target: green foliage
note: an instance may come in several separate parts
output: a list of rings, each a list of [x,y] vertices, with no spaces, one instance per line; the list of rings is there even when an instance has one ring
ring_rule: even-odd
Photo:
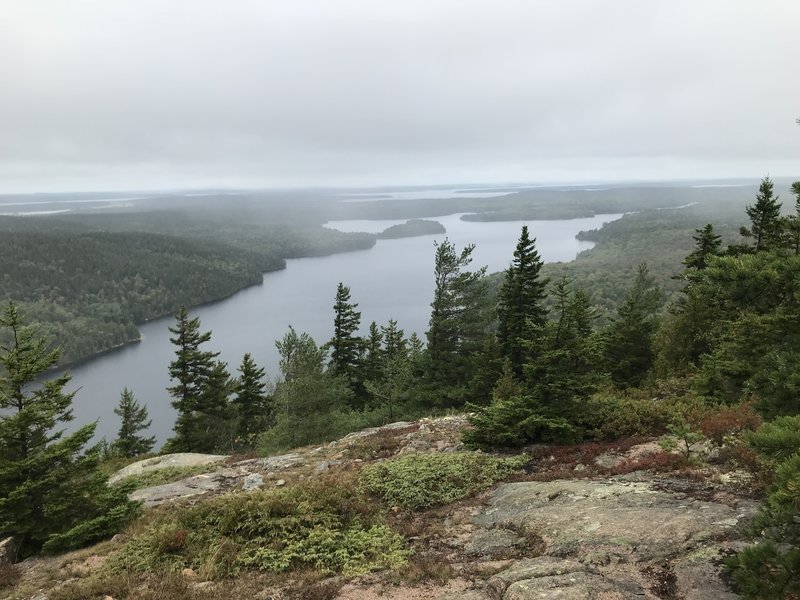
[[[318,222],[302,216],[303,207],[292,207],[292,225],[274,218],[281,209],[280,202],[268,203],[269,216],[244,210],[239,199],[226,196],[223,211],[197,205],[168,211],[99,213],[30,218],[0,216],[0,233],[7,245],[0,257],[0,299],[14,298],[31,319],[41,323],[43,333],[63,349],[59,362],[68,363],[140,338],[135,324],[172,314],[177,306],[199,304],[228,297],[239,289],[261,283],[263,272],[284,268],[285,258],[322,255],[373,246],[376,238],[364,233],[344,233],[320,227]]]
[[[132,539],[113,560],[115,567],[150,572],[162,572],[189,567],[209,578],[231,577],[248,570],[278,573],[315,569],[326,573],[352,575],[363,574],[376,570],[403,566],[409,554],[400,536],[383,523],[378,506],[363,498],[352,481],[316,480],[302,485],[274,490],[224,496],[191,507],[164,512],[140,534]]]
[[[504,479],[520,468],[525,457],[499,458],[476,453],[454,452],[446,453],[412,454],[391,460],[368,465],[361,472],[361,482],[366,490],[378,496],[389,505],[414,510],[418,510],[449,503],[487,489],[497,481]]]
[[[564,417],[552,416],[551,412],[542,407],[534,397],[522,396],[503,400],[495,399],[489,406],[481,408],[469,419],[474,428],[463,433],[463,441],[470,447],[488,449],[498,447],[510,448],[523,446],[534,442],[553,443],[576,443],[581,437],[580,431]]]
[[[776,461],[786,460],[800,450],[800,415],[778,417],[770,422],[763,424],[759,429],[748,436],[748,443],[762,455]]]
[[[172,405],[178,412],[174,428],[176,435],[168,441],[165,447],[169,452],[209,452],[217,450],[230,451],[234,445],[233,418],[228,400],[235,388],[235,383],[228,372],[226,363],[215,360],[219,353],[201,350],[200,346],[210,340],[211,332],[200,333],[200,318],[189,319],[186,307],[181,307],[176,318],[176,326],[168,330],[176,336],[169,339],[176,347],[176,359],[169,364],[170,379],[177,383],[167,389],[173,397]]]
[[[264,431],[274,424],[274,406],[272,396],[267,393],[267,384],[264,380],[266,374],[264,369],[257,366],[249,353],[245,353],[239,369],[240,375],[236,384],[235,396],[231,403],[236,410],[238,419],[237,434],[239,444],[248,447],[252,447],[258,434]]]
[[[465,441],[475,447],[490,447],[494,445],[513,447],[535,442],[571,443],[579,440],[583,432],[573,424],[580,414],[582,401],[593,392],[600,378],[597,368],[600,348],[597,336],[590,331],[593,315],[584,292],[570,290],[567,281],[563,279],[555,285],[553,293],[555,300],[554,312],[556,319],[536,328],[536,332],[526,343],[532,347],[526,352],[530,358],[524,366],[525,381],[518,390],[502,392],[497,388],[490,406],[469,406],[475,413],[470,420],[475,429],[465,434]],[[499,380],[505,388],[509,387],[507,374]]]
[[[84,449],[94,433],[95,424],[85,425],[67,437],[57,426],[72,419],[70,410],[73,394],[63,392],[70,378],[66,373],[54,379],[39,380],[58,361],[58,350],[47,350],[46,341],[35,328],[23,325],[16,306],[9,302],[0,316],[0,325],[10,334],[13,344],[0,346],[0,532],[17,537],[23,557],[45,547],[49,549],[70,548],[92,542],[115,533],[136,511],[136,505],[128,502],[127,497],[107,489],[106,478],[99,472],[100,447]]]
[[[361,313],[355,310],[359,304],[351,302],[350,288],[340,282],[337,287],[334,308],[334,334],[328,345],[330,349],[330,368],[331,374],[341,376],[353,389],[359,399],[363,398],[362,379],[361,372],[362,362],[361,358],[364,340],[356,334],[360,326]]]
[[[110,453],[129,458],[150,452],[155,444],[155,437],[144,437],[136,434],[150,426],[151,422],[148,418],[147,407],[138,403],[132,392],[126,387],[122,391],[118,407],[113,410],[121,418],[121,422],[118,436],[110,448]]]
[[[638,268],[636,277],[623,303],[607,329],[604,355],[612,379],[619,387],[631,387],[640,385],[647,375],[654,361],[653,336],[658,324],[656,315],[662,299],[661,292],[648,272],[647,266],[643,263]]]
[[[454,245],[446,239],[440,244],[436,244],[434,276],[435,280],[434,297],[428,332],[428,359],[427,371],[432,403],[439,405],[456,405],[463,404],[465,393],[474,369],[475,360],[487,336],[490,317],[490,308],[487,302],[487,287],[484,267],[474,272],[464,270],[470,265],[474,245],[468,245],[459,254]]]
[[[781,204],[777,202],[778,197],[774,195],[774,184],[768,176],[762,180],[756,199],[756,204],[746,206],[746,212],[751,221],[751,228],[742,227],[740,231],[741,235],[748,238],[753,238],[755,252],[781,247],[781,239],[783,234],[780,216]]]
[[[726,564],[744,597],[753,599],[764,598],[792,598],[800,596],[800,523],[796,517],[800,512],[800,416],[779,418],[763,425],[748,439],[755,449],[773,461],[778,461],[773,484],[769,489],[761,510],[750,525],[751,532],[762,537],[758,543],[745,549],[729,559]]]
[[[540,275],[543,263],[535,247],[535,239],[530,240],[527,226],[523,226],[513,257],[512,263],[505,274],[505,278],[498,294],[498,330],[497,335],[502,351],[502,356],[510,361],[516,375],[521,376],[524,363],[530,346],[525,343],[531,333],[544,325],[546,317],[546,311],[542,305],[548,280]]]
[[[696,244],[694,251],[682,262],[688,268],[702,269],[705,268],[710,257],[719,254],[722,244],[721,237],[714,232],[713,225],[710,223],[701,228],[696,229],[693,238]]]

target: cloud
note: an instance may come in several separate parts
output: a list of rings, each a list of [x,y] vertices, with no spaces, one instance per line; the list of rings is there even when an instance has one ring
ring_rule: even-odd
[[[560,179],[701,176],[760,176],[768,164],[771,174],[796,174],[800,159],[800,129],[793,122],[800,113],[800,82],[794,75],[800,42],[793,28],[800,18],[800,5],[791,0],[758,3],[722,1],[473,1],[439,0],[394,2],[297,0],[293,1],[140,0],[12,1],[0,2],[0,191],[174,186],[367,184]]]

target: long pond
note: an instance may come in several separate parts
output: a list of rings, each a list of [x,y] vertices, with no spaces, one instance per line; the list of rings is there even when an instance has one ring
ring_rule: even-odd
[[[219,351],[233,373],[246,352],[250,352],[273,380],[278,374],[275,340],[280,339],[291,324],[296,330],[308,332],[320,344],[332,336],[333,301],[338,281],[351,287],[352,300],[359,303],[364,330],[372,320],[384,325],[392,317],[409,334],[413,331],[425,335],[433,292],[434,243],[447,237],[459,248],[474,242],[474,267],[487,265],[490,273],[508,268],[522,223],[528,224],[532,236],[537,237],[537,247],[545,262],[568,261],[593,244],[576,240],[575,235],[580,231],[599,227],[622,216],[617,214],[567,220],[486,223],[462,221],[459,214],[436,218],[447,228],[447,234],[379,241],[372,249],[323,257],[287,260],[287,269],[265,274],[262,285],[243,290],[226,300],[194,309],[190,314],[200,317],[202,329],[214,332],[207,349]],[[165,388],[170,384],[166,366],[175,356],[168,329],[175,322],[171,317],[141,325],[142,341],[98,357],[71,369],[73,378],[69,389],[77,390],[74,402],[75,426],[99,419],[97,434],[111,440],[117,435],[118,419],[113,412],[123,386],[133,390],[138,400],[146,404],[153,422],[151,430],[160,443],[170,436],[175,415]],[[399,221],[339,221],[327,225],[341,230],[378,232]]]

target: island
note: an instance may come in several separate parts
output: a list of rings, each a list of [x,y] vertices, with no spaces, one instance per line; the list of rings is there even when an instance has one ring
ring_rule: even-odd
[[[422,219],[409,219],[406,223],[394,225],[387,228],[377,235],[377,239],[393,239],[434,234],[446,233],[446,229],[442,224],[437,221]]]

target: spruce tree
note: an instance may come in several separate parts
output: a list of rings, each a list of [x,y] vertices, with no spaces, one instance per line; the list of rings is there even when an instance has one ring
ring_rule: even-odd
[[[386,326],[381,327],[381,332],[383,337],[384,347],[384,355],[388,358],[394,358],[400,356],[405,357],[407,354],[407,343],[403,329],[398,328],[396,320],[390,319]]]
[[[246,353],[239,368],[239,376],[235,394],[232,403],[237,409],[237,415],[238,421],[237,434],[241,444],[249,447],[253,445],[256,436],[264,431],[274,424],[274,416],[271,398],[267,393],[267,384],[264,380],[266,374],[264,369],[256,365],[250,354]]]
[[[229,452],[233,450],[235,425],[230,404],[230,398],[235,388],[235,382],[227,369],[227,363],[220,361],[214,361],[206,377],[197,400],[190,428],[189,447],[196,452],[212,452],[216,451]]]
[[[546,309],[541,305],[546,295],[545,290],[548,280],[542,277],[540,273],[543,263],[535,247],[535,239],[530,240],[527,226],[522,226],[521,234],[514,253],[512,263],[506,272],[504,281],[498,294],[498,330],[497,335],[502,351],[502,355],[510,361],[513,371],[520,377],[525,358],[526,338],[532,330],[544,324],[546,317]]]
[[[480,350],[487,335],[490,316],[487,300],[488,290],[485,276],[486,266],[472,272],[466,271],[472,260],[473,245],[466,246],[459,254],[454,245],[446,239],[440,244],[436,244],[435,261],[435,279],[434,298],[427,336],[429,365],[428,379],[433,388],[434,401],[441,404],[460,404],[464,402],[464,396],[473,371],[475,357]]]
[[[121,393],[118,407],[113,410],[121,419],[121,423],[118,436],[110,448],[112,454],[130,458],[149,452],[155,444],[155,437],[145,437],[138,435],[139,432],[149,427],[152,421],[148,419],[147,407],[139,404],[132,392],[126,386]]]
[[[695,241],[695,248],[693,252],[687,256],[683,263],[687,268],[704,269],[707,265],[709,258],[720,253],[721,243],[721,236],[714,234],[713,225],[710,223],[703,227],[695,230],[696,234],[692,237]]]
[[[744,237],[753,238],[755,251],[768,250],[781,246],[782,231],[780,213],[782,204],[777,202],[778,198],[773,191],[774,186],[773,182],[769,177],[765,177],[760,185],[755,204],[746,207],[746,212],[751,221],[751,228],[741,227],[740,232]]]
[[[377,323],[373,321],[370,325],[368,334],[364,341],[363,350],[363,356],[361,362],[362,370],[361,377],[362,381],[373,380],[380,376],[384,359],[384,353],[383,344],[384,338],[382,330],[378,327]]]
[[[178,412],[174,428],[175,436],[167,443],[170,451],[192,451],[191,436],[193,422],[201,394],[218,353],[200,350],[200,346],[210,340],[211,332],[200,333],[200,318],[189,319],[187,308],[182,305],[176,318],[177,322],[175,327],[168,330],[176,336],[169,339],[176,347],[176,359],[169,364],[170,379],[177,384],[166,389],[174,399],[171,404]]]
[[[638,268],[636,277],[616,315],[608,327],[605,348],[606,361],[613,381],[621,387],[634,387],[641,384],[652,366],[655,356],[653,346],[653,337],[658,324],[656,313],[662,298],[661,292],[654,280],[649,274],[646,264],[642,263]]]
[[[360,356],[363,343],[362,339],[356,335],[360,324],[361,313],[355,310],[359,304],[351,302],[350,288],[340,282],[337,287],[334,309],[334,335],[329,344],[331,349],[330,367],[334,374],[343,376],[351,385],[355,385],[359,380]]]
[[[59,426],[72,420],[71,405],[74,394],[64,391],[71,378],[67,373],[41,382],[40,377],[57,364],[59,353],[57,349],[50,350],[36,328],[23,325],[15,305],[9,301],[0,315],[0,326],[7,331],[10,343],[0,346],[0,532],[16,538],[20,556],[32,554],[43,548],[52,551],[74,548],[112,535],[132,517],[138,507],[128,502],[126,490],[108,488],[105,477],[96,469],[101,454],[99,445],[86,448],[95,431],[96,423],[86,424],[67,436]]]

